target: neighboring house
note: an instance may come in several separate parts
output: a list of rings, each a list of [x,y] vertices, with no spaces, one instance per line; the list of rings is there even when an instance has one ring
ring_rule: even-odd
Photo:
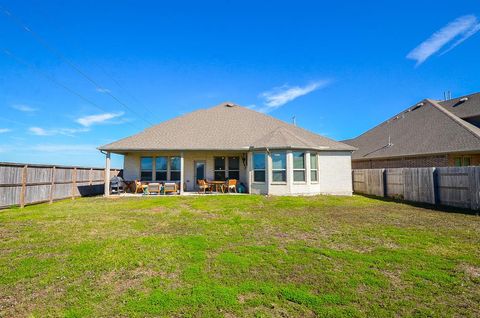
[[[427,99],[408,108],[390,119],[371,129],[356,138],[342,141],[358,148],[352,155],[352,165],[353,169],[372,168],[424,167],[460,166],[480,165],[480,109],[480,93],[469,95],[445,101],[436,101]]]
[[[299,194],[329,194],[352,195],[351,170],[351,153],[355,148],[308,131],[259,112],[231,103],[223,103],[215,107],[196,111],[167,121],[147,129],[137,134],[103,146],[98,148],[107,154],[107,167],[109,163],[110,152],[124,155],[124,165],[123,176],[125,180],[160,181],[174,181],[184,185],[181,191],[195,191],[198,179],[219,180],[236,179],[245,185],[249,193],[278,195]]]

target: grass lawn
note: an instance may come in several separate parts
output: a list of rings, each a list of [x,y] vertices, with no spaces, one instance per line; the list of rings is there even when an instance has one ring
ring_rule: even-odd
[[[119,198],[115,199],[85,198],[0,211],[0,317],[95,316],[172,317],[308,317],[323,316],[368,317],[409,316],[480,317],[480,217],[456,213],[448,213],[362,197],[327,197],[204,196],[199,197]]]

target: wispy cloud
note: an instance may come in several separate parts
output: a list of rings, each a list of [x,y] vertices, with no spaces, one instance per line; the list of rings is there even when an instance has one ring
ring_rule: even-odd
[[[0,134],[11,132],[12,130],[8,128],[0,128]]]
[[[446,45],[452,41],[456,40],[447,50],[442,53],[443,55],[456,47],[475,34],[480,30],[480,23],[477,17],[473,15],[466,15],[458,18],[448,24],[430,36],[430,37],[408,53],[407,58],[416,61],[416,66],[421,64],[434,54],[440,50]]]
[[[119,113],[108,113],[93,115],[91,115],[79,118],[75,121],[85,127],[89,127],[95,124],[99,124],[104,123],[112,119],[122,116],[125,113],[121,112],[117,112]]]
[[[89,130],[88,128],[61,128],[47,129],[39,127],[31,127],[28,129],[31,134],[39,136],[51,136],[58,135],[73,136],[77,133],[90,131]]]
[[[274,110],[299,97],[310,93],[318,89],[323,88],[330,84],[331,80],[322,80],[311,83],[305,86],[294,86],[284,85],[280,87],[277,87],[269,91],[264,92],[260,94],[260,97],[264,99],[264,107],[260,108],[259,111],[264,112],[269,112]]]
[[[105,88],[97,88],[96,91],[100,93],[110,93],[111,91],[109,89]]]
[[[28,105],[22,104],[15,104],[10,106],[12,107],[12,108],[25,113],[33,113],[37,111],[38,109],[35,108]]]

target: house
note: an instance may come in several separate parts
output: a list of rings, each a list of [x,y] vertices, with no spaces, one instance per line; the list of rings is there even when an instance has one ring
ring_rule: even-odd
[[[199,110],[161,123],[134,135],[98,148],[106,154],[108,169],[111,153],[124,155],[124,166],[123,177],[127,180],[158,181],[174,181],[182,185],[181,191],[195,191],[198,179],[216,180],[235,179],[244,184],[249,193],[260,194],[283,195],[296,194],[300,195],[321,194],[352,195],[351,172],[351,153],[356,148],[322,136],[256,111],[231,103],[223,103],[212,108]]]
[[[480,93],[474,94],[444,101],[438,101],[426,99],[412,106],[359,136],[353,139],[342,141],[359,149],[352,153],[352,165],[353,169],[372,168],[426,167],[462,166],[480,165]]]

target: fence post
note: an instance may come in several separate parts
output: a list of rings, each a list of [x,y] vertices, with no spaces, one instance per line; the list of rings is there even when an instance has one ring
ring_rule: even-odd
[[[480,207],[480,196],[479,198],[480,192],[479,194],[480,188],[480,168],[478,167],[469,167],[469,186],[470,194],[469,192],[470,200],[470,208],[477,211],[477,215]]]
[[[77,168],[75,167],[72,174],[72,191],[71,196],[72,194],[72,200],[75,199],[75,190],[76,184],[77,172]]]
[[[25,205],[26,184],[27,178],[27,173],[28,165],[26,165],[23,167],[22,176],[22,181],[20,197],[20,206],[22,209]]]
[[[55,188],[55,175],[56,167],[54,166],[52,166],[52,171],[51,184],[50,188],[49,203],[51,204],[53,201],[53,195]]]
[[[386,169],[382,169],[381,173],[382,173],[381,179],[382,189],[382,197],[385,197],[387,193],[386,174]]]
[[[92,178],[93,168],[90,168],[89,175],[89,186],[91,186],[93,182],[92,183],[93,176]]]

